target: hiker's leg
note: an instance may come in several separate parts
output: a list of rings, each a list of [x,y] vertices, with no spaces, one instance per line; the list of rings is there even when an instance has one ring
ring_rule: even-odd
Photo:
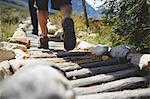
[[[48,11],[48,0],[36,0],[37,10],[38,8],[37,13],[39,22],[42,33],[43,38],[44,37],[47,37],[47,31],[48,33],[47,29],[47,25]]]
[[[47,24],[48,12],[43,10],[38,10],[37,14],[38,12],[38,18],[41,29],[42,33],[42,37],[47,37],[47,31],[48,33],[47,28]]]
[[[53,9],[58,10],[60,11],[63,17],[64,17],[62,21],[62,25],[64,33],[64,48],[67,50],[73,50],[75,48],[76,44],[76,39],[75,34],[74,23],[71,17],[72,11],[72,7],[71,0],[51,0],[52,6]]]
[[[29,2],[29,8],[31,19],[32,24],[33,28],[33,29],[32,33],[36,35],[38,35],[38,23],[37,14],[37,10],[34,6],[35,0],[29,0],[28,4]]]
[[[62,5],[60,8],[60,11],[63,17],[66,18],[71,17],[72,11],[72,6],[69,4],[64,4],[66,5]]]
[[[72,3],[71,5],[71,0],[51,0],[52,7],[51,5],[52,9],[59,10],[62,14],[63,16],[67,15],[68,16],[69,15],[70,17],[72,10],[72,5],[71,7]],[[68,12],[67,13],[67,11],[68,11]]]
[[[48,11],[48,0],[36,0],[36,3],[38,11],[37,10],[38,18],[39,22],[42,33],[42,37],[40,37],[40,44],[39,48],[49,49],[48,48],[48,41],[47,32],[48,34],[47,25]]]

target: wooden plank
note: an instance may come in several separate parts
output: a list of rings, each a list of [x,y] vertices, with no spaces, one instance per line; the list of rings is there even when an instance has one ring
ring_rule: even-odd
[[[40,51],[30,51],[30,58],[55,58],[58,57],[51,52],[41,51]]]
[[[90,68],[99,67],[101,65],[105,66],[103,65],[107,66],[105,65],[111,65],[120,64],[127,63],[126,59],[117,58],[113,58],[113,59],[106,61],[101,61],[95,62],[91,63],[93,62],[89,63],[81,64],[80,66],[83,68]]]
[[[62,63],[56,63],[57,66],[62,68],[63,69],[61,70],[65,70],[63,68],[67,67],[74,67],[78,66],[78,64],[70,62],[64,62]]]
[[[73,77],[77,78],[81,78],[95,75],[104,73],[108,73],[117,71],[125,69],[132,67],[133,67],[133,64],[118,64],[120,65],[115,65],[105,66],[93,68],[84,68],[79,70],[71,71],[66,73],[67,77],[68,79],[69,77],[69,79]]]
[[[78,69],[81,69],[81,67],[77,64],[73,66],[65,66],[61,69],[64,70],[66,72]]]
[[[88,63],[101,61],[98,59],[93,59],[93,57],[88,55],[84,56],[77,56],[67,57],[63,57],[63,59],[67,61],[71,61],[80,65],[81,64]]]
[[[81,96],[77,96],[76,99],[150,99],[150,88],[144,88],[146,89],[142,89],[130,90],[121,91],[111,92],[101,93],[97,94],[85,95]]]
[[[123,60],[119,58],[113,58],[113,59],[106,61],[100,61],[88,63],[83,64],[70,67],[66,67],[62,69],[65,71],[70,71],[77,70],[83,68],[97,68],[95,67],[105,66],[114,65],[127,63],[126,60]]]
[[[107,83],[99,85],[88,87],[84,87],[76,88],[74,89],[77,95],[81,95],[94,94],[103,92],[116,91],[127,89],[139,88],[146,87],[148,84],[148,82],[146,78],[142,77],[132,77],[124,79],[123,79]]]
[[[75,62],[80,65],[85,64],[97,62],[101,61],[102,60],[98,60],[94,59],[96,60],[92,59],[82,59]]]
[[[97,84],[98,82],[98,84],[106,82],[115,80],[120,79],[127,77],[133,76],[138,74],[139,72],[140,71],[136,68],[130,68],[125,70],[124,70],[111,73],[103,74],[98,75],[85,78],[83,78],[71,81],[71,82],[73,86],[74,87],[85,86],[89,85],[88,86],[93,84]]]
[[[59,52],[61,53],[57,53],[57,57],[62,58],[62,57],[73,56],[83,56],[91,54],[90,52]]]
[[[90,55],[86,55],[84,56],[71,56],[63,57],[63,59],[68,60],[66,59],[75,60],[88,59],[90,59],[93,57]]]

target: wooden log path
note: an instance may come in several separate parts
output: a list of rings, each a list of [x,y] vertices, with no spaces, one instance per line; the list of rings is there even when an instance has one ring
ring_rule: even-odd
[[[87,52],[83,50],[74,49],[73,51],[69,51],[69,52],[65,51],[63,47],[63,43],[59,38],[52,36],[54,35],[49,35],[50,38],[49,43],[49,48],[48,50],[42,49],[38,49],[38,36],[36,39],[30,32],[26,32],[28,38],[31,42],[31,48],[29,49],[28,50],[30,54],[30,59],[44,60],[55,63],[56,65],[66,72],[67,77],[70,81],[74,88],[77,98],[78,99],[127,99],[131,98],[138,99],[150,99],[150,95],[149,80],[150,79],[149,74],[139,70],[139,67],[132,64],[123,59],[115,58],[113,58],[107,61],[102,61],[98,59],[94,58],[94,56],[89,52]]]

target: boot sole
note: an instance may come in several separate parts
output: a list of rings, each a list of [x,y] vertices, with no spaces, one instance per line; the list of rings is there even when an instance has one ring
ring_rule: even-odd
[[[72,19],[70,18],[65,18],[62,23],[62,25],[64,32],[64,47],[67,51],[72,50],[75,48],[76,44],[76,40],[74,28],[74,23]]]

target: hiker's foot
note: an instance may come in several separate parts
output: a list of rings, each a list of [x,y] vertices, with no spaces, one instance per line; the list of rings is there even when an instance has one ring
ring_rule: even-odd
[[[48,49],[49,49],[48,42],[49,38],[48,40],[48,37],[41,37],[40,40],[40,44],[39,48]]]
[[[73,50],[75,48],[76,44],[76,40],[74,27],[74,23],[72,19],[68,17],[69,18],[64,18],[62,22],[62,26],[64,31],[64,48],[68,51],[69,50]]]

